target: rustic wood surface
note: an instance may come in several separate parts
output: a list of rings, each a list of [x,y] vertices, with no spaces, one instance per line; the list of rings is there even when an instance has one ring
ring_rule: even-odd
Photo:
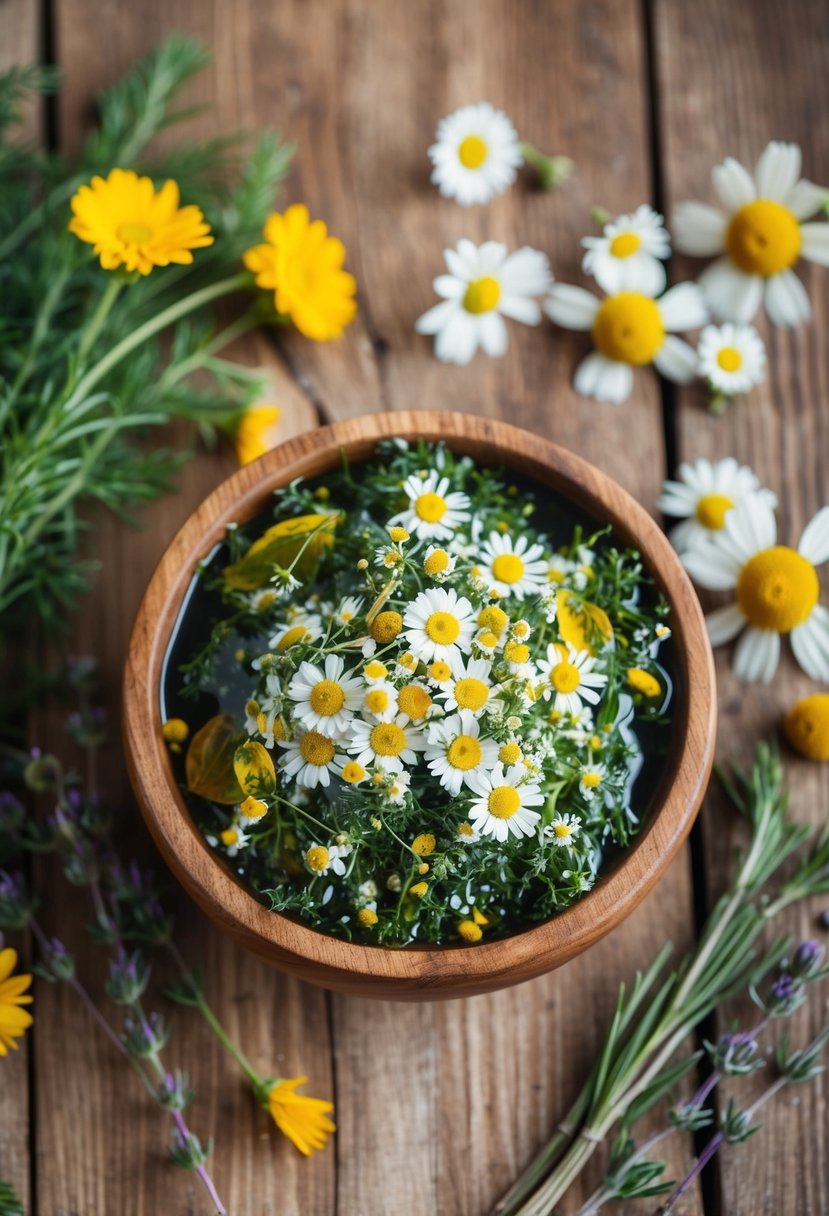
[[[807,272],[816,321],[793,336],[771,336],[769,384],[720,421],[710,420],[696,391],[662,395],[655,378],[641,373],[632,399],[619,410],[580,400],[568,385],[585,340],[560,330],[511,328],[509,356],[459,369],[439,366],[412,322],[432,301],[431,278],[442,269],[441,249],[465,235],[545,248],[559,280],[578,281],[579,244],[595,203],[619,212],[642,202],[708,196],[708,168],[728,152],[753,161],[769,137],[798,139],[810,177],[829,180],[829,121],[823,104],[829,36],[822,0],[725,5],[715,0],[658,0],[653,9],[637,0],[466,0],[271,0],[145,0],[132,6],[109,0],[0,0],[0,52],[5,63],[52,50],[66,83],[46,130],[69,151],[89,126],[93,96],[171,29],[197,34],[211,47],[216,62],[189,91],[212,110],[192,123],[193,133],[273,125],[301,147],[285,196],[303,200],[345,240],[361,292],[360,318],[340,343],[322,348],[286,335],[243,343],[238,357],[269,368],[273,398],[285,406],[282,435],[377,408],[449,407],[507,419],[556,440],[599,465],[648,507],[675,458],[736,454],[781,494],[783,527],[793,534],[829,495],[826,464],[828,278]],[[172,1011],[171,1063],[189,1069],[199,1095],[191,1114],[195,1131],[216,1137],[213,1171],[229,1210],[241,1216],[483,1216],[561,1117],[582,1082],[609,1017],[618,983],[649,962],[666,937],[682,948],[692,940],[698,913],[717,896],[734,841],[720,802],[710,799],[693,853],[686,849],[663,882],[613,936],[557,973],[509,991],[436,1006],[399,1006],[322,993],[276,974],[211,929],[182,895],[176,897],[177,924],[187,954],[202,959],[210,1000],[262,1072],[309,1073],[312,1092],[335,1098],[339,1132],[327,1151],[306,1162],[269,1127],[207,1031],[187,1012]],[[0,1175],[15,1183],[39,1216],[206,1212],[196,1181],[164,1164],[168,1128],[65,988],[39,985],[34,1033],[0,1078]],[[747,1146],[730,1152],[682,1207],[683,1216],[816,1216],[829,1210],[826,1086],[820,1082],[766,1114],[764,1131]],[[522,183],[487,208],[465,212],[430,188],[425,152],[440,114],[484,96],[505,109],[528,139],[576,160],[577,176],[559,195],[541,196]],[[234,467],[230,453],[203,454],[185,466],[180,491],[146,512],[146,530],[129,535],[109,520],[98,531],[104,570],[73,629],[72,648],[101,658],[109,707],[117,714],[120,673],[133,614],[156,560],[192,507]],[[803,685],[788,658],[779,684],[747,693],[731,679],[720,655],[723,759],[746,749]],[[101,952],[87,944],[83,902],[46,866],[44,923],[75,948],[84,979],[102,996]],[[103,778],[117,802],[123,849],[150,856],[146,834],[130,804],[120,755],[114,745]],[[826,775],[789,761],[792,785],[802,816],[826,816]],[[570,1216],[597,1183],[600,1157],[560,1210]],[[695,1146],[677,1135],[671,1142],[673,1176],[689,1165]],[[793,916],[792,931],[806,933],[813,919]],[[652,1204],[625,1205],[625,1215],[652,1212]],[[37,19],[46,14],[49,38],[37,37]]]

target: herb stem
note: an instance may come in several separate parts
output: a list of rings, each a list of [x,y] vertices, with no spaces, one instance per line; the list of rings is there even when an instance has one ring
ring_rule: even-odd
[[[78,365],[81,366],[98,337],[109,314],[125,284],[124,278],[113,273],[86,328],[79,346],[77,357]]]

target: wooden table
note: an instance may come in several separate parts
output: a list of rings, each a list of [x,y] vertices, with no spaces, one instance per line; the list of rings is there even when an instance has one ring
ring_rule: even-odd
[[[433,301],[431,278],[442,269],[441,250],[462,236],[531,245],[549,252],[557,278],[578,282],[579,246],[595,203],[620,212],[648,199],[667,209],[684,197],[709,197],[708,169],[727,153],[751,163],[772,136],[800,142],[807,176],[829,181],[829,25],[823,0],[753,1],[617,0],[386,0],[200,0],[54,0],[0,0],[0,55],[9,64],[47,55],[61,66],[65,87],[53,107],[32,117],[34,133],[72,151],[90,124],[92,97],[170,30],[195,33],[214,51],[215,65],[193,84],[189,99],[211,106],[191,127],[200,134],[274,126],[300,146],[285,197],[304,201],[345,240],[360,287],[360,317],[342,342],[319,347],[295,336],[262,335],[238,348],[239,359],[268,367],[286,437],[320,422],[381,408],[436,405],[500,416],[551,437],[598,464],[651,508],[664,475],[682,458],[734,454],[780,494],[783,533],[793,538],[829,493],[829,275],[807,267],[803,275],[816,312],[812,325],[791,335],[766,329],[771,369],[766,384],[720,419],[708,416],[698,388],[676,391],[643,372],[631,400],[618,409],[579,399],[569,385],[584,339],[560,330],[511,328],[508,357],[453,370],[438,363],[412,323]],[[310,1073],[312,1092],[335,1098],[339,1133],[327,1151],[306,1162],[269,1126],[207,1030],[187,1012],[173,1011],[172,1061],[190,1071],[198,1093],[192,1124],[217,1140],[212,1169],[229,1210],[240,1216],[459,1216],[484,1214],[547,1136],[581,1083],[609,1018],[618,984],[648,963],[666,938],[685,948],[722,884],[739,833],[720,800],[712,794],[690,844],[660,886],[612,937],[556,974],[500,994],[444,1004],[401,1006],[333,996],[282,978],[220,937],[180,895],[177,919],[191,956],[202,959],[209,997],[261,1072]],[[164,1163],[168,1128],[67,988],[40,984],[35,1027],[19,1054],[0,1063],[0,1170],[40,1216],[152,1216],[209,1210],[195,1180]],[[826,1082],[820,1081],[765,1111],[763,1131],[746,1146],[727,1152],[682,1211],[737,1216],[818,1216],[829,1211]],[[505,109],[528,139],[576,160],[576,177],[554,197],[534,192],[523,183],[487,208],[464,211],[429,187],[426,154],[438,116],[484,97]],[[180,491],[155,505],[135,534],[106,519],[98,531],[104,573],[75,619],[71,649],[99,655],[114,715],[127,634],[143,587],[168,539],[196,502],[233,467],[230,453],[203,454],[184,468]],[[788,660],[768,688],[740,686],[720,654],[721,760],[743,756],[809,683]],[[101,952],[86,944],[81,902],[47,866],[40,875],[46,923],[76,950],[84,979],[102,995]],[[798,816],[816,822],[827,816],[827,771],[786,758]],[[105,774],[113,797],[120,797],[123,846],[141,854],[148,849],[114,743]],[[818,999],[794,1028],[801,1042],[826,1018]],[[815,908],[793,912],[787,929],[801,937],[813,932]],[[560,1208],[572,1214],[597,1181],[597,1166]],[[671,1168],[684,1172],[695,1146],[675,1137]],[[653,1212],[652,1204],[625,1206],[625,1213]],[[700,269],[678,262],[675,278]]]

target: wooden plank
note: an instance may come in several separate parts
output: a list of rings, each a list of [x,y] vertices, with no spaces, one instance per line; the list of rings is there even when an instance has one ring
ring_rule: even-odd
[[[655,7],[664,165],[670,203],[690,198],[713,202],[707,171],[729,154],[751,167],[770,138],[794,140],[803,148],[803,174],[816,182],[829,181],[829,117],[815,100],[823,94],[829,47],[825,6],[818,0],[800,0],[786,8],[785,20],[778,20],[779,9],[765,0],[749,5],[727,5],[705,0],[691,8],[677,0],[665,0]],[[829,378],[825,336],[829,319],[829,280],[825,271],[802,263],[799,270],[813,304],[813,324],[790,334],[773,330],[764,318],[755,322],[768,345],[768,382],[717,419],[708,415],[699,389],[680,392],[677,413],[679,454],[683,459],[735,457],[754,468],[762,483],[778,492],[780,540],[796,544],[805,523],[829,498],[826,406]],[[819,1082],[801,1089],[762,1112],[763,1131],[745,1148],[730,1153],[721,1163],[722,1210],[803,1215],[829,1210],[829,1159],[824,1135],[828,1114],[826,1087]],[[727,650],[718,653],[721,716],[720,761],[749,762],[756,740],[769,734],[797,698],[816,689],[787,652],[771,686],[745,686],[733,676]],[[794,811],[801,821],[823,824],[829,804],[829,772],[784,752]],[[734,847],[744,834],[720,803],[712,803],[704,824],[707,876],[712,899],[724,884]],[[804,1043],[826,1021],[825,1001],[817,995],[793,1028],[793,1043]],[[781,928],[797,939],[819,935],[816,906],[793,910]],[[681,263],[681,278],[698,273],[703,263],[689,260]],[[761,1074],[739,1092],[754,1095],[765,1085]],[[744,1023],[753,1017],[748,1002],[734,1010]],[[797,1160],[796,1176],[787,1166]]]

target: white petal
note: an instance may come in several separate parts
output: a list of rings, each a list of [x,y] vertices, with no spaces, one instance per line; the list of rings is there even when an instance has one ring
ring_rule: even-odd
[[[703,295],[696,283],[683,282],[669,289],[657,303],[666,331],[680,331],[699,327],[707,322],[708,316]]]
[[[633,382],[633,373],[628,365],[611,360],[597,352],[593,352],[585,358],[576,370],[574,384],[576,391],[582,395],[591,397],[598,401],[619,404],[629,396]]]
[[[766,501],[756,495],[738,503],[736,507],[726,513],[725,526],[725,537],[733,541],[738,551],[748,557],[775,545],[777,537],[777,528],[776,521],[772,508]]]
[[[525,296],[515,295],[505,295],[498,301],[498,310],[502,315],[528,325],[537,325],[541,319],[541,308],[536,301]]]
[[[780,655],[780,635],[774,631],[749,628],[737,644],[734,655],[734,671],[743,681],[766,683],[770,682],[776,672]]]
[[[802,224],[800,229],[802,241],[801,248],[802,255],[809,260],[823,266],[829,266],[829,223],[823,222]]]
[[[449,249],[444,249],[444,256],[449,270],[452,275],[462,280],[467,281],[474,277],[476,269],[477,259],[476,247],[469,240],[460,240],[457,250]]]
[[[798,548],[798,552],[814,565],[819,565],[829,560],[829,507],[825,506],[820,510],[807,525],[802,535]]]
[[[508,344],[507,328],[502,318],[497,312],[493,311],[482,315],[478,319],[478,333],[480,344],[485,353],[492,357],[502,357],[506,352]]]
[[[811,678],[825,682],[829,681],[829,613],[824,607],[819,605],[814,610],[805,623],[791,631],[790,638],[793,653],[800,666]]]
[[[822,207],[829,195],[827,188],[819,186],[802,178],[793,188],[784,203],[787,207],[798,220],[804,220],[816,214]]]
[[[684,520],[673,528],[668,534],[670,542],[677,552],[681,554],[688,550],[692,539],[695,535],[699,527],[694,519],[690,518]]]
[[[541,295],[547,291],[551,284],[552,278],[547,257],[544,253],[528,247],[522,247],[505,260],[499,274],[499,279],[505,294]]]
[[[472,317],[463,310],[458,310],[451,316],[446,324],[437,334],[435,345],[435,353],[438,359],[444,362],[460,364],[467,364],[473,356],[477,347],[477,327]]]
[[[416,331],[421,334],[435,334],[444,327],[454,313],[459,309],[455,301],[443,301],[430,309],[414,322]]]
[[[705,621],[711,645],[715,647],[728,643],[739,633],[746,623],[746,617],[736,603],[715,610],[706,615]]]
[[[576,330],[590,330],[600,304],[599,298],[580,287],[556,282],[551,289],[544,306],[548,316],[555,322],[563,327]]]
[[[681,338],[668,334],[653,361],[659,372],[667,379],[680,384],[687,384],[696,376],[698,368],[698,357],[696,351]]]
[[[758,276],[747,275],[735,267],[727,258],[722,258],[705,270],[699,279],[699,285],[703,292],[705,300],[714,315],[723,320],[747,323],[755,316],[762,298],[763,280]]]
[[[723,251],[727,218],[718,210],[705,204],[693,201],[680,203],[674,215],[673,226],[674,245],[680,252],[701,257],[714,255]]]
[[[667,282],[667,273],[663,262],[646,252],[640,251],[625,259],[613,259],[619,263],[619,286],[616,291],[637,291],[654,299],[664,290]]]
[[[715,191],[727,211],[732,212],[756,198],[755,186],[751,176],[743,166],[733,158],[729,157],[722,164],[715,167],[712,172],[712,183]]]
[[[786,270],[766,280],[764,299],[765,310],[771,322],[781,328],[792,328],[808,322],[811,318],[811,308],[808,296],[800,279],[790,270]]]
[[[507,247],[502,243],[494,241],[485,241],[478,249],[478,274],[487,275],[500,270],[505,260],[507,253]]]
[[[715,590],[732,590],[736,587],[742,564],[730,555],[723,552],[711,542],[690,550],[681,557],[682,564],[695,582],[706,589]]]
[[[465,282],[455,277],[454,275],[445,274],[437,277],[433,280],[433,290],[440,296],[446,299],[457,299],[464,295],[467,286]]]
[[[780,202],[784,202],[798,180],[801,166],[801,150],[797,144],[772,141],[767,146],[759,158],[755,172],[755,178],[758,197]]]

